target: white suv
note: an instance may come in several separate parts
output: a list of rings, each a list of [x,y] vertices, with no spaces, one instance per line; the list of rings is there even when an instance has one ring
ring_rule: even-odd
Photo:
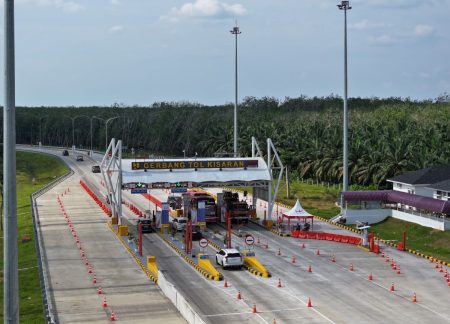
[[[172,222],[172,227],[178,231],[181,231],[185,229],[187,221],[187,218],[185,217],[174,217],[173,221]]]
[[[241,268],[243,265],[243,257],[241,253],[236,249],[223,249],[216,253],[216,264],[221,265],[223,269],[232,267],[237,268]]]

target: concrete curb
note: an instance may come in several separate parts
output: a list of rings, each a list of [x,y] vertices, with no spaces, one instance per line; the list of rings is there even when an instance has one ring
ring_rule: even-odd
[[[270,278],[271,276],[270,272],[268,270],[267,275],[266,275],[255,269],[250,267],[245,267],[251,274],[264,278]]]
[[[131,249],[118,234],[112,226],[112,224],[108,220],[107,224],[109,228],[115,235],[118,239],[119,241],[125,249],[131,256],[134,260],[147,276],[150,280],[152,280],[156,285],[158,281],[156,277],[146,268],[142,262],[135,254]]]
[[[193,267],[201,274],[206,278],[210,280],[220,281],[223,280],[223,276],[219,271],[219,276],[214,276],[209,273],[201,268],[193,261],[188,257],[184,255],[182,251],[174,244],[168,240],[162,235],[158,233],[157,235],[165,242],[176,251],[179,255],[185,259],[185,261]]]

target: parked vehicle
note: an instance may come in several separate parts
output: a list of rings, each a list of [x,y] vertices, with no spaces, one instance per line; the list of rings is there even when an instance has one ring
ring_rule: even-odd
[[[68,150],[63,150],[62,155],[65,156],[69,156],[69,154]]]
[[[236,249],[221,249],[216,255],[216,263],[217,265],[221,265],[223,269],[228,268],[242,268],[243,264],[243,257],[241,253]]]
[[[101,171],[100,167],[99,165],[96,165],[92,166],[92,172],[95,173],[100,173]]]
[[[233,193],[230,191],[223,191],[223,193],[217,196],[222,198],[218,200],[222,202],[221,207],[225,207],[226,211],[230,212],[231,221],[238,223],[248,223],[250,216],[251,211],[246,201],[240,201],[238,193]]]
[[[82,155],[78,155],[77,154],[76,161],[84,161],[84,157]]]
[[[175,217],[172,222],[172,227],[178,231],[181,231],[185,229],[187,221],[187,218],[185,217]]]
[[[191,215],[198,212],[198,204],[201,200],[205,202],[205,221],[208,222],[217,222],[218,220],[216,204],[215,199],[211,196],[209,194],[205,193],[194,192],[191,196],[189,207],[188,215]]]
[[[149,219],[138,219],[137,224],[138,227],[140,223],[142,227],[142,233],[149,233],[153,232],[152,221]],[[139,230],[139,227],[138,228]]]
[[[180,196],[169,196],[167,200],[168,205],[169,203],[170,208],[174,209],[181,209],[182,207],[182,197]]]

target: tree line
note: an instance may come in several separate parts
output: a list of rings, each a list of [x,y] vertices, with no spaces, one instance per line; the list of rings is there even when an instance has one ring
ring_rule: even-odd
[[[89,148],[91,144],[90,126],[92,122],[92,144],[94,149],[105,149],[105,119],[119,116],[108,124],[108,139],[113,137],[122,139],[128,153],[133,149],[136,156],[148,156],[149,151],[158,156],[210,156],[233,152],[233,104],[210,106],[186,102],[159,102],[146,107],[117,105],[107,107],[18,107],[17,112],[17,143],[36,144],[40,141],[44,144],[71,147],[74,133],[74,144],[78,147]],[[403,172],[433,165],[450,163],[450,134],[448,130],[450,119],[450,104],[445,100],[431,100],[417,101],[401,98],[349,98],[349,172],[351,184],[378,187],[384,187],[388,178]],[[239,151],[241,156],[249,156],[251,152],[251,137],[255,136],[265,149],[265,138],[270,137],[276,146],[284,163],[299,177],[340,184],[342,177],[342,98],[332,95],[327,97],[305,97],[278,99],[271,97],[246,97],[239,105]]]

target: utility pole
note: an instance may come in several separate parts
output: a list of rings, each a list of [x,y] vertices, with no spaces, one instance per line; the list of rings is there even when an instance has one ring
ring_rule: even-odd
[[[238,103],[238,35],[242,33],[241,32],[236,21],[236,26],[231,30],[231,34],[235,35],[235,94],[234,115],[234,157],[238,157],[238,119],[237,115]]]
[[[4,130],[3,139],[4,153],[3,158],[4,162],[3,166],[4,182],[4,216],[5,220],[4,237],[4,316],[4,323],[8,323],[15,324],[19,323],[18,272],[17,214],[16,179],[16,139],[15,96],[15,57],[14,24],[14,0],[4,0],[4,46],[5,50],[4,57],[4,74],[5,78],[4,85]]]
[[[339,9],[344,11],[344,89],[343,126],[343,192],[348,191],[348,183],[349,179],[348,170],[348,102],[347,98],[348,94],[347,71],[347,10],[352,9],[348,1],[342,1],[340,5],[337,5]]]

